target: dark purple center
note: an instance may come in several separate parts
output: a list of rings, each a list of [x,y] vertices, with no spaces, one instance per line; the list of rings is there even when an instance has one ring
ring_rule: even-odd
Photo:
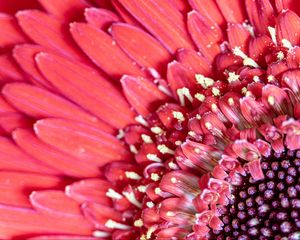
[[[232,193],[234,197],[226,207],[219,209],[222,214],[221,219],[224,224],[222,231],[211,231],[209,234],[209,239],[220,240],[248,240],[252,239],[267,240],[277,240],[281,239],[292,240],[300,240],[300,165],[299,150],[297,153],[289,151],[281,156],[274,155],[270,158],[262,160],[262,168],[265,176],[264,180],[254,181],[249,173],[243,178],[243,182],[240,185],[233,188]]]

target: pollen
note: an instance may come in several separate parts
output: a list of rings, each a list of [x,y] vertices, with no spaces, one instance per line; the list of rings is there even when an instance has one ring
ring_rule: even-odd
[[[156,173],[151,173],[151,179],[154,181],[159,181],[160,180],[160,176]]]
[[[155,126],[157,127],[151,127],[150,131],[151,130],[154,134],[162,134],[164,132],[162,128]]]
[[[173,111],[172,113],[174,118],[177,119],[177,120],[182,122],[185,121],[185,118],[182,112],[177,111]]]
[[[135,172],[129,171],[125,171],[125,176],[130,179],[136,180],[140,180],[142,177]]]
[[[165,144],[161,144],[157,146],[157,149],[163,154],[167,154],[165,153],[171,154],[172,154],[172,155],[176,152],[166,146]]]
[[[185,87],[177,89],[177,94],[179,98],[179,100],[182,106],[185,106],[185,97],[191,102],[193,102],[193,98],[191,94],[189,89]]]
[[[203,102],[205,99],[205,95],[198,93],[197,92],[194,96],[195,98],[201,102]]]
[[[269,95],[267,100],[270,105],[274,105],[275,104],[275,100],[274,96],[270,95],[270,97]]]
[[[153,143],[153,142],[150,136],[145,134],[142,134],[141,136],[142,140],[146,143]]]
[[[142,227],[143,226],[143,222],[142,219],[139,219],[134,221],[134,226],[137,227]]]
[[[203,76],[205,75],[200,74],[196,74],[195,76],[197,83],[201,85],[204,89],[206,89],[214,85],[215,81],[213,79]]]
[[[240,75],[239,75],[234,72],[228,72],[228,78],[227,79],[229,83],[232,83],[238,81],[240,77]]]
[[[147,154],[147,156],[146,156],[148,160],[156,162],[162,162],[162,160],[155,154],[149,154],[151,153]]]

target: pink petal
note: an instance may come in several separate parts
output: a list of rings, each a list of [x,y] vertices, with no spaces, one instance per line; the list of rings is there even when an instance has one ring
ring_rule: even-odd
[[[269,0],[246,0],[245,5],[246,5],[246,9],[248,14],[251,25],[254,26],[254,29],[256,33],[261,34],[268,34],[268,27],[270,26],[274,26],[275,20],[275,13],[271,4]]]
[[[0,171],[0,189],[1,193],[0,198],[0,204],[7,204],[19,206],[30,207],[31,205],[28,199],[30,193],[35,190],[50,189],[57,189],[63,187],[64,183],[61,178],[53,176],[29,173],[23,173],[4,171]]]
[[[0,137],[0,159],[1,169],[3,170],[7,170],[22,171],[39,173],[52,174],[57,174],[58,172],[51,168],[39,162],[35,159],[27,155],[22,151],[9,139],[4,137]]]
[[[207,18],[210,18],[217,24],[221,27],[224,28],[226,27],[226,22],[217,5],[214,0],[189,0],[189,2],[193,9],[197,10],[201,15]]]
[[[39,0],[40,4],[44,7],[47,12],[65,21],[69,21],[80,20],[84,17],[82,15],[84,8],[85,8],[89,6],[86,1],[80,0],[66,0],[62,1],[58,0],[50,0],[52,1],[44,0]]]
[[[244,27],[240,24],[231,24],[229,23],[228,25],[227,32],[230,48],[233,49],[236,47],[240,48],[243,52],[247,52],[248,50],[248,45],[251,38],[250,32]]]
[[[63,191],[55,190],[44,190],[42,191],[34,191],[30,196],[30,201],[33,206],[37,211],[46,215],[55,215],[63,217],[65,217],[82,218],[80,206],[76,201],[66,196],[64,192]]]
[[[14,17],[7,14],[1,13],[0,16],[0,28],[2,33],[0,37],[0,47],[3,48],[11,47],[15,45],[16,44],[22,43],[27,41],[27,37],[23,34],[18,25],[15,18]]]
[[[190,7],[188,3],[186,2],[188,1],[182,0],[167,0],[171,3],[170,4],[174,5],[174,7],[176,7],[179,11],[183,13],[187,13],[187,11],[188,11]]]
[[[253,179],[257,180],[264,179],[264,174],[261,167],[260,160],[255,160],[247,164],[250,173],[253,178]]]
[[[39,52],[42,51],[46,51],[46,48],[36,45],[26,44],[22,44],[24,45],[18,45],[14,47],[13,52],[13,56],[14,58],[25,73],[29,75],[31,80],[34,84],[39,86],[43,86],[49,89],[53,89],[53,87],[41,74],[38,70],[36,66],[36,64],[34,60],[34,56]]]
[[[2,54],[0,57],[0,83],[11,82],[24,82],[26,81],[24,76],[18,65],[16,64],[14,60],[10,55],[11,54]]]
[[[12,237],[33,234],[75,234],[90,235],[92,230],[91,225],[82,219],[78,219],[70,217],[61,217],[40,214],[33,210],[28,208],[13,207],[8,205],[0,205],[0,238],[5,239],[11,239]]]
[[[298,1],[292,0],[275,0],[275,4],[278,12],[285,11],[283,10],[289,9],[295,12],[299,15],[300,14]]]
[[[223,36],[222,32],[218,25],[213,22],[208,18],[201,15],[197,11],[193,11],[188,14],[188,29],[191,36],[193,40],[197,46],[200,52],[211,62],[213,61],[217,54],[219,54],[221,50],[220,51],[219,43],[222,42]],[[205,34],[205,38],[203,37]]]
[[[299,45],[300,41],[300,36],[299,32],[300,24],[300,19],[298,15],[293,12],[289,10],[283,12],[278,16],[277,20],[278,22],[276,26],[277,37],[279,43],[283,43],[281,41],[284,39],[288,40],[293,45]]]
[[[183,17],[181,13],[171,4],[166,1],[160,1],[156,0],[152,1],[122,0],[118,0],[140,23],[162,43],[171,53],[175,53],[178,48],[194,48],[185,29],[185,22]]]
[[[234,152],[236,154],[241,158],[250,162],[257,160],[260,160],[261,156],[259,151],[255,145],[250,143],[245,140],[236,140],[232,146],[232,149]]]
[[[79,203],[88,202],[93,202],[109,206],[111,205],[111,200],[110,198],[106,196],[108,189],[113,188],[112,184],[104,180],[98,179],[87,179],[77,182],[76,182],[66,187],[65,191],[67,196],[79,202]]]
[[[12,0],[8,1],[1,1],[0,6],[0,12],[4,12],[8,13],[13,14],[17,11],[23,9],[40,9],[40,5],[39,5],[38,1],[34,0],[18,1],[20,0]]]
[[[227,22],[234,23],[242,23],[247,19],[245,10],[244,5],[244,0],[216,0],[216,2],[219,8]]]
[[[117,23],[112,25],[111,29],[111,33],[113,37],[124,52],[140,65],[149,68],[153,68],[159,70],[161,73],[164,69],[163,66],[167,64],[170,60],[171,56],[166,49],[162,47],[160,43],[150,35],[138,28],[132,26],[128,24]],[[130,38],[130,41],[127,39]]]
[[[140,77],[133,77],[125,75],[121,80],[122,85],[125,96],[138,113],[145,117],[157,109],[160,104],[168,100],[168,97],[162,92],[151,82],[144,78]]]
[[[201,74],[208,77],[211,76],[212,72],[212,66],[210,65],[205,57],[201,56],[201,54],[193,50],[187,49],[180,49],[177,54],[178,61],[185,66],[188,70],[193,72],[192,73],[193,75],[197,74]]]
[[[43,46],[61,53],[71,58],[79,60],[83,60],[84,59],[81,53],[77,50],[75,45],[72,40],[68,32],[67,26],[63,26],[59,20],[41,11],[35,10],[25,10],[17,13],[16,16],[18,20],[19,24],[24,32],[34,41],[39,44]]]
[[[97,72],[93,69],[85,65],[69,61],[64,58],[49,54],[42,53],[37,56],[37,63],[39,68],[49,81],[65,95],[78,104],[91,112],[96,116],[113,126],[118,128],[122,128],[129,124],[134,122],[134,116],[127,103],[121,93],[109,82]],[[61,74],[56,74],[58,72]]]
[[[99,238],[97,237],[83,236],[82,234],[81,236],[77,235],[41,235],[43,236],[39,236],[28,238],[28,240],[50,240],[48,239],[55,240],[67,240],[65,239],[72,240],[99,240]]]
[[[265,64],[265,57],[272,47],[274,47],[274,44],[269,36],[263,35],[263,36],[255,38],[252,38],[249,45],[249,53],[250,57],[261,65],[261,64]]]
[[[93,62],[105,72],[109,75],[118,80],[123,74],[142,76],[144,75],[140,69],[120,48],[116,43],[108,34],[101,30],[91,25],[86,24],[82,23],[72,23],[70,29],[73,37],[77,43]]]
[[[34,128],[37,135],[41,140],[62,151],[80,159],[85,159],[85,161],[95,163],[101,167],[112,160],[127,160],[130,156],[124,145],[115,137],[91,126],[67,120],[59,119],[44,119],[36,122]]]
[[[108,9],[91,8],[87,8],[84,13],[86,21],[90,24],[100,29],[106,30],[113,22],[121,22],[121,20],[118,15],[117,15],[111,11],[107,10]]]
[[[16,112],[17,110],[15,109],[9,104],[8,103],[1,95],[0,97],[0,113]]]
[[[36,87],[28,84],[15,83],[5,85],[2,89],[3,94],[10,103],[22,112],[23,112],[30,116],[37,118],[53,117],[64,118],[77,121],[84,122],[99,128],[103,131],[110,133],[114,133],[114,129],[108,125],[104,123],[99,121],[96,117],[87,113],[77,106],[71,102],[61,97],[41,88]]]
[[[18,129],[13,132],[13,137],[16,142],[21,149],[28,154],[41,162],[46,164],[58,170],[61,174],[79,178],[90,177],[97,177],[102,175],[98,168],[97,164],[91,164],[90,162],[86,162],[83,158],[82,160],[66,154],[53,148],[39,140],[30,130],[22,129]]]

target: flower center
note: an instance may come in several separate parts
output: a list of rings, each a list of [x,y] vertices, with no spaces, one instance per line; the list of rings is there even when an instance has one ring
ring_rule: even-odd
[[[241,240],[254,239],[263,239],[267,240],[276,239],[299,239],[300,235],[299,229],[300,225],[300,156],[300,152],[289,151],[285,154],[279,155],[273,154],[272,157],[262,159],[261,165],[265,178],[261,180],[256,181],[247,173],[238,185],[233,186],[232,191],[232,198],[227,206],[219,207],[220,217],[224,225],[221,230],[214,230],[210,232],[209,239],[223,240],[236,239]]]

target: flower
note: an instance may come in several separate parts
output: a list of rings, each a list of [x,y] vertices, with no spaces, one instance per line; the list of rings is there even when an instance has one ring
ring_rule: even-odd
[[[300,231],[300,121],[300,49],[300,21],[297,1],[289,0],[230,0],[188,0],[145,1],[131,0],[94,1],[96,5],[79,0],[28,1],[28,5],[15,5],[5,0],[0,3],[1,10],[11,12],[19,10],[14,16],[4,13],[0,15],[1,36],[0,81],[3,86],[0,101],[1,142],[0,147],[0,239],[24,238],[37,239],[196,239],[299,239]]]

